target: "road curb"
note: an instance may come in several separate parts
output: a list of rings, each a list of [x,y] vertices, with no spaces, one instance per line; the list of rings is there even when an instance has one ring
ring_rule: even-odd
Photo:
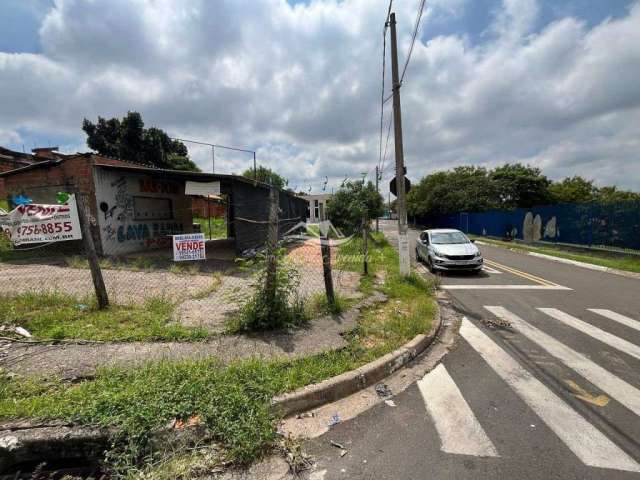
[[[602,266],[574,260],[562,258],[536,252],[527,252],[527,254],[536,257],[542,258],[560,263],[576,266],[583,268],[604,272],[635,279],[640,279],[640,273],[630,272],[609,267]]]
[[[434,299],[436,310],[433,323],[427,334],[420,334],[394,351],[356,369],[328,379],[316,384],[310,385],[274,398],[271,405],[273,412],[286,417],[292,414],[312,409],[322,405],[336,401],[366,388],[390,375],[405,365],[426,350],[437,337],[442,324],[440,308],[439,303]]]
[[[498,248],[503,248],[516,253],[519,253],[545,259],[556,262],[575,266],[583,268],[617,275],[640,280],[640,273],[632,272],[627,271],[579,261],[545,254],[518,249],[479,240],[475,243],[482,245],[492,246]]]

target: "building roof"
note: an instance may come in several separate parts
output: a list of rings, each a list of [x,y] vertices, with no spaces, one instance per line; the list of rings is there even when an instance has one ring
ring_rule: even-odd
[[[111,170],[124,171],[132,173],[140,173],[154,175],[160,175],[166,178],[170,178],[187,181],[220,181],[225,183],[234,181],[239,182],[253,186],[268,189],[272,187],[268,184],[253,180],[244,176],[229,174],[210,173],[176,170],[154,168],[123,165],[113,165],[97,163],[94,165],[97,167]],[[285,190],[281,190],[287,194],[299,198],[292,192]]]

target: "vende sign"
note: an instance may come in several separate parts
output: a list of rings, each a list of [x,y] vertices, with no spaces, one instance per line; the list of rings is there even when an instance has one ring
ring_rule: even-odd
[[[67,203],[63,205],[36,204],[20,205],[6,215],[0,216],[0,229],[9,236],[10,241],[15,245],[47,243],[82,239],[76,203],[74,195],[70,195]]]
[[[206,259],[205,252],[205,239],[203,233],[199,233],[195,234],[173,235],[173,243],[174,261],[179,261],[202,260]]]

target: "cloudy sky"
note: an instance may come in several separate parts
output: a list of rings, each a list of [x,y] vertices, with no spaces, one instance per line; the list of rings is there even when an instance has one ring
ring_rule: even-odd
[[[329,189],[372,170],[379,160],[382,33],[388,0],[1,0],[0,9],[0,145],[17,149],[56,144],[65,152],[87,151],[81,126],[82,118],[122,116],[129,110],[140,111],[148,126],[157,125],[173,136],[257,150],[258,161],[289,177],[289,187],[320,192],[327,176]],[[640,190],[640,0],[428,0],[419,36],[401,91],[405,153],[410,178],[417,180],[426,173],[462,164],[492,166],[517,160],[541,167],[553,179],[579,174],[605,184]],[[395,0],[401,65],[405,59],[419,0]],[[250,155],[220,151],[216,153],[216,172],[236,173],[252,165]],[[189,145],[192,157],[205,170],[211,170],[211,150]],[[393,173],[393,134],[384,168],[384,185]],[[391,107],[385,109],[385,133]]]

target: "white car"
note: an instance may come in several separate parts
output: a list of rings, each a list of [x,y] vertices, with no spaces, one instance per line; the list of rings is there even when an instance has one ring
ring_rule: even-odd
[[[480,272],[483,266],[483,257],[476,245],[461,231],[453,229],[430,229],[422,232],[416,244],[416,256],[418,261],[424,261],[431,272],[438,271],[455,271],[462,270],[471,271],[476,273]]]

